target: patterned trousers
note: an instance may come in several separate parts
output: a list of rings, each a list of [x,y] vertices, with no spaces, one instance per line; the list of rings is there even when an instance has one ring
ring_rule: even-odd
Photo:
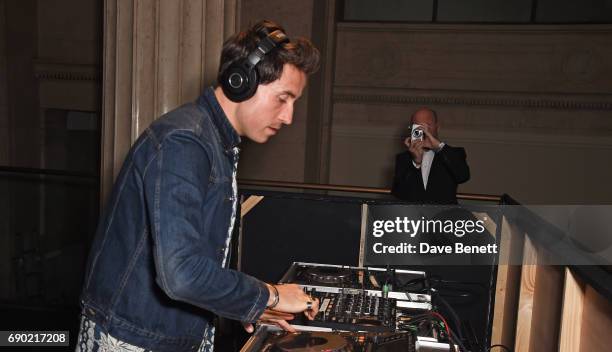
[[[81,315],[80,329],[75,352],[153,352],[152,350],[148,350],[128,343],[120,340],[110,335],[94,322],[89,319],[84,315]],[[214,346],[214,327],[205,331],[201,345],[198,352],[213,352]]]

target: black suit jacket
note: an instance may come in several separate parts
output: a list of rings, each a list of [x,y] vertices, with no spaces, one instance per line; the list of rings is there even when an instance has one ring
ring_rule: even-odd
[[[464,148],[456,147],[445,145],[441,151],[435,154],[429,175],[427,189],[424,186],[420,169],[415,168],[413,164],[411,155],[408,151],[401,153],[396,156],[396,161],[394,178],[392,190],[392,194],[398,198],[409,202],[422,203],[457,204],[456,194],[458,185],[469,180],[470,174],[466,159],[466,154]]]

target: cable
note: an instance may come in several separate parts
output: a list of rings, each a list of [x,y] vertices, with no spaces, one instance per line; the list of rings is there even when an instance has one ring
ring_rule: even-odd
[[[496,344],[491,346],[484,352],[488,352],[490,351],[494,348],[498,347],[504,349],[505,351],[512,352],[512,350],[506,346],[501,344]]]
[[[437,312],[431,311],[430,313],[439,319],[444,323],[448,336],[450,346],[452,351],[454,352],[455,348],[454,342],[455,343],[459,346],[459,350],[462,351],[467,352],[468,350],[463,344],[461,340],[453,331],[448,324],[446,320],[441,314]]]
[[[463,282],[451,280],[444,280],[438,277],[432,277],[430,280],[431,287],[436,289],[440,295],[457,301],[459,299],[465,303],[472,302],[485,293],[487,289],[481,283],[473,282]]]
[[[456,312],[448,302],[442,296],[446,297],[452,300],[459,298],[466,303],[474,300],[480,296],[482,296],[487,289],[482,283],[476,282],[467,282],[451,280],[445,280],[437,275],[432,275],[428,277],[413,279],[399,285],[400,288],[405,288],[419,283],[423,284],[420,288],[421,292],[428,292],[432,297],[432,303],[435,296],[451,316],[459,335],[455,334],[452,328],[444,321],[450,339],[454,337],[460,348],[464,351],[468,351],[464,346],[462,342],[464,338],[463,333],[462,324]]]
[[[451,334],[450,333],[448,324],[446,320],[440,313],[432,311],[431,314],[437,317],[442,320],[443,324],[444,323],[447,334],[448,335],[450,339]]]
[[[404,290],[408,288],[408,287],[416,284],[420,284],[422,286],[417,289],[415,289],[412,291],[419,292],[427,291],[428,287],[428,282],[426,278],[415,278],[417,279],[412,279],[402,284],[398,284],[398,290]]]
[[[458,337],[453,331],[452,329],[449,329],[451,333],[452,337],[451,342],[451,344],[453,339],[456,342],[460,349],[460,351],[468,352],[469,350],[463,345],[462,341]],[[453,348],[454,350],[454,346],[453,344]]]
[[[442,297],[439,293],[436,297],[446,308],[451,315],[454,321],[458,334],[461,339],[463,339],[463,336],[461,322],[456,312],[455,311],[446,300],[442,298]]]
[[[404,322],[400,322],[397,326],[402,328],[406,327],[413,326],[418,329],[418,324],[426,320],[432,321],[432,317],[438,320],[443,323],[449,341],[449,345],[452,351],[455,351],[455,344],[459,347],[460,351],[468,352],[468,351],[463,344],[458,336],[454,332],[443,315],[438,312],[432,311],[431,311],[411,317],[411,319]]]

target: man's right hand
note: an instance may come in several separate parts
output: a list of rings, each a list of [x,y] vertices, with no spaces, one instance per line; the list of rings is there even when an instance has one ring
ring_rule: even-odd
[[[419,165],[422,163],[423,153],[424,152],[423,145],[423,141],[421,140],[416,140],[412,141],[410,138],[406,138],[404,143],[408,148],[408,150],[415,164]]]
[[[279,296],[279,300],[277,305],[273,309],[277,311],[288,313],[296,313],[303,312],[311,321],[317,313],[319,306],[319,301],[306,294],[300,286],[296,284],[280,284],[273,286],[278,290]],[[270,286],[270,300],[268,301],[268,305],[272,303],[274,294],[273,290]],[[311,307],[309,310],[307,302],[311,302]]]

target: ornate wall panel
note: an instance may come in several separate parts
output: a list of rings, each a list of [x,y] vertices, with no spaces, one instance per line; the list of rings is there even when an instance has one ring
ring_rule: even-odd
[[[612,91],[612,81],[606,78],[612,74],[612,29],[608,26],[574,26],[558,27],[552,26],[412,25],[340,24],[338,28],[337,62],[335,82],[336,86],[353,86],[399,88],[516,92],[600,93]]]
[[[225,1],[220,0],[105,0],[104,39],[104,81],[102,144],[102,199],[105,200],[127,152],[132,143],[151,122],[164,113],[179,105],[197,98],[203,87],[212,83],[216,76],[220,51],[224,39],[236,31],[238,0]]]
[[[600,202],[612,199],[612,192],[600,188],[612,175],[612,167],[601,161],[609,157],[612,147],[612,80],[612,26],[479,26],[338,24],[330,178],[330,183],[385,187],[391,186],[395,154],[406,149],[400,144],[412,112],[421,106],[430,106],[440,114],[442,140],[467,148],[472,179],[459,190],[464,192],[503,194],[508,192],[522,201],[547,202]]]

